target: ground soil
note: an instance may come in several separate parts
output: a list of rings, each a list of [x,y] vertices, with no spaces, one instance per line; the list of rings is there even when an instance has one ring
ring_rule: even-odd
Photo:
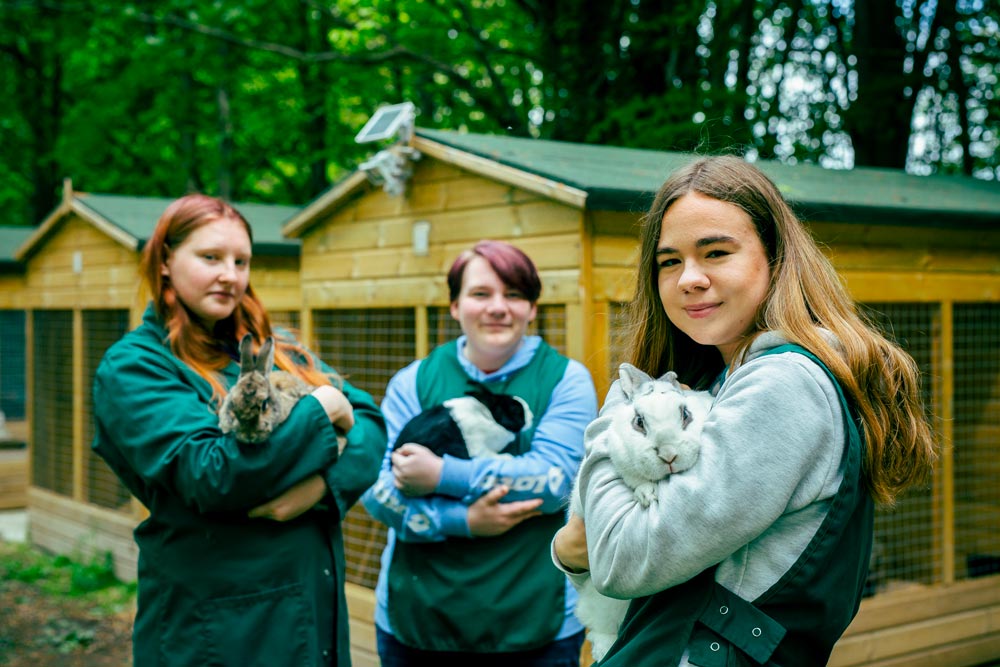
[[[131,629],[134,612],[130,605],[110,611],[93,599],[48,594],[38,584],[4,579],[0,584],[0,667],[127,667],[131,664]]]

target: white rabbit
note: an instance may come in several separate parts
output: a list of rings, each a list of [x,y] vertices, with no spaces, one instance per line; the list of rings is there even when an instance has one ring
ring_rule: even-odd
[[[274,359],[274,338],[269,336],[262,344],[258,355],[254,355],[252,349],[252,335],[247,332],[241,340],[239,346],[241,368],[239,377],[222,402],[218,412],[220,429],[225,433],[233,432],[238,441],[250,443],[260,443],[266,441],[277,426],[284,421],[299,399],[311,393],[316,388],[291,373],[284,371],[273,371]],[[340,378],[334,377],[334,386],[342,385]],[[346,439],[338,438],[341,451]]]
[[[634,499],[644,508],[657,501],[657,486],[672,474],[681,472],[693,466],[699,456],[701,428],[714,400],[709,392],[683,389],[673,371],[656,380],[630,364],[624,363],[619,368],[620,386],[625,398],[624,402],[612,406],[588,427],[585,433],[585,451],[589,454],[596,440],[605,437],[611,463],[623,481],[634,490]],[[581,584],[575,584],[579,594],[576,615],[586,627],[593,657],[599,661],[614,643],[630,601],[610,598],[599,593],[588,576]],[[570,512],[585,518],[578,487],[579,477],[571,493]]]

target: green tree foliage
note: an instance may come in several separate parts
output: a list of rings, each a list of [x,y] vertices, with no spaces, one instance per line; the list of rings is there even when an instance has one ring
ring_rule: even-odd
[[[374,146],[354,144],[353,136],[378,105],[407,100],[417,105],[421,126],[670,150],[738,150],[752,157],[815,162],[832,166],[871,165],[998,177],[1000,28],[996,0],[752,0],[20,0],[0,0],[0,198],[9,222],[38,223],[55,207],[64,176],[79,190],[169,196],[196,189],[236,199],[303,204],[367,156]]]

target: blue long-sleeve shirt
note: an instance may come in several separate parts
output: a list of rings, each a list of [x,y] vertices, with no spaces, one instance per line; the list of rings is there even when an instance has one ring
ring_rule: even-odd
[[[440,482],[431,496],[408,497],[395,488],[391,465],[393,444],[404,425],[422,411],[415,382],[420,361],[414,362],[397,373],[390,382],[381,406],[386,422],[389,443],[377,483],[363,495],[362,502],[370,514],[390,528],[376,592],[376,625],[391,633],[387,610],[387,578],[395,540],[432,542],[444,540],[451,536],[469,537],[468,506],[497,483],[503,483],[511,489],[504,502],[542,498],[542,513],[563,511],[583,455],[583,432],[597,414],[596,390],[587,368],[570,359],[563,377],[554,389],[545,414],[534,416],[538,421],[529,451],[518,457],[461,459],[445,455]],[[483,383],[500,382],[530,362],[541,340],[538,336],[528,336],[513,357],[496,372],[485,374],[464,357],[465,336],[459,338],[457,352],[459,361],[470,378]],[[575,588],[567,584],[567,619],[557,638],[564,638],[583,629],[572,613],[576,599]]]

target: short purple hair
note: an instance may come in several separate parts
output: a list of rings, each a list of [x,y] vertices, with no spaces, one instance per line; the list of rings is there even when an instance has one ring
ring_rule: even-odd
[[[447,278],[449,288],[450,302],[455,302],[460,295],[465,268],[471,259],[477,256],[485,259],[507,287],[521,291],[529,302],[536,303],[541,293],[541,283],[536,267],[532,261],[524,252],[512,245],[505,242],[492,240],[484,240],[475,244],[472,248],[461,253],[451,266]]]

